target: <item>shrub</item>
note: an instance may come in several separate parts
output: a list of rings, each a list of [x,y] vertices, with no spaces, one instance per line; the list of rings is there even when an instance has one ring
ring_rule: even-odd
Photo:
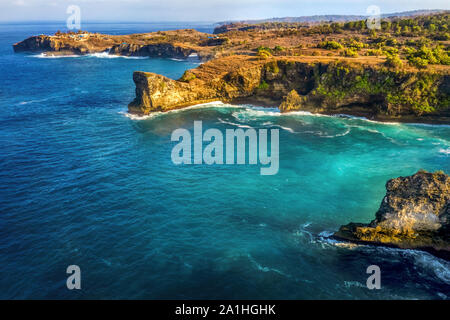
[[[263,46],[259,46],[257,49],[257,51],[261,51],[265,50],[263,51],[269,51],[267,52],[272,53],[272,50],[268,47]]]
[[[318,44],[318,48],[321,48],[329,50],[338,50],[343,48],[342,44],[336,41],[324,41]]]
[[[258,50],[257,54],[260,59],[267,59],[271,57],[272,55],[270,51],[266,49],[258,48]]]
[[[180,79],[180,81],[187,82],[188,82],[195,79],[196,77],[196,75],[191,72],[188,69],[187,72],[186,70]]]
[[[397,39],[393,38],[389,39],[388,38],[385,42],[387,46],[396,46],[398,43]]]
[[[437,34],[432,38],[435,40],[442,41],[446,41],[450,40],[450,34],[448,33],[439,33],[441,34]]]
[[[345,57],[350,57],[354,58],[358,57],[358,53],[355,51],[347,48],[341,52],[341,55]]]
[[[388,47],[384,49],[384,53],[387,55],[393,55],[398,54],[399,50],[396,48]]]
[[[443,48],[442,47],[438,45],[437,47],[433,49],[433,54],[439,64],[446,65],[450,65],[450,58],[447,52],[443,50]]]
[[[356,51],[365,47],[365,44],[354,39],[352,39],[345,44],[346,46],[347,47],[351,49],[356,50]]]
[[[266,90],[270,87],[269,86],[265,80],[262,80],[258,87],[258,89],[262,90]]]
[[[418,68],[426,68],[428,65],[428,60],[422,59],[424,58],[416,57],[411,57],[413,58],[409,58],[408,60],[410,64]]]
[[[433,50],[425,45],[422,45],[418,51],[412,48],[404,49],[407,54],[407,58],[410,63],[411,64],[419,68],[425,68],[429,64],[437,64],[450,65],[450,59],[447,52],[440,46],[436,46]]]
[[[367,51],[367,55],[372,56],[381,56],[383,53],[384,52],[380,49],[371,49]]]
[[[266,66],[266,71],[277,74],[278,72],[279,74],[280,70],[277,62],[275,61],[271,61],[273,62],[269,62]]]
[[[394,54],[392,55],[387,55],[387,57],[385,63],[386,66],[391,68],[395,68],[395,69],[403,67],[403,63],[398,54]]]

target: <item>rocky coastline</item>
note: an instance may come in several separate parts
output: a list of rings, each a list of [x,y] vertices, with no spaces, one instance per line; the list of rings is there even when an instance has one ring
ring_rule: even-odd
[[[255,104],[279,107],[281,112],[304,111],[315,113],[357,115],[380,121],[394,121],[439,123],[450,124],[450,75],[446,72],[436,72],[407,70],[403,71],[391,70],[377,64],[366,65],[347,59],[318,59],[302,57],[296,58],[274,57],[263,61],[251,56],[240,55],[215,59],[187,72],[178,80],[173,80],[157,74],[145,72],[135,72],[133,78],[136,85],[136,98],[129,106],[129,113],[144,115],[156,111],[166,111],[206,102],[219,100],[224,102],[239,103],[249,102]],[[428,105],[427,109],[423,111],[422,105]]]
[[[382,201],[373,221],[367,224],[361,223],[350,223],[341,227],[333,236],[334,238],[361,244],[378,245],[406,249],[423,250],[443,259],[450,260],[450,177],[442,172],[431,173],[422,170],[411,176],[389,180],[386,185],[386,194]]]
[[[49,55],[58,55],[104,53],[126,56],[141,56],[185,59],[191,57],[196,57],[205,63],[194,69],[188,70],[178,81],[154,73],[137,71],[132,75],[136,86],[136,98],[128,105],[129,112],[138,115],[146,115],[152,112],[162,112],[217,100],[233,103],[248,103],[279,108],[281,112],[303,111],[326,114],[345,114],[365,117],[372,120],[384,121],[450,124],[450,62],[447,35],[429,29],[430,21],[439,21],[443,26],[448,25],[450,15],[446,12],[429,15],[417,16],[410,19],[394,18],[384,21],[384,28],[377,34],[368,29],[364,21],[313,24],[289,23],[250,24],[244,28],[234,28],[233,24],[220,27],[221,31],[211,34],[188,29],[125,35],[108,35],[81,31],[34,36],[12,45],[15,52],[39,52]],[[399,32],[398,27],[410,23],[421,27],[414,32]]]
[[[125,35],[109,35],[79,31],[77,32],[62,33],[58,32],[54,35],[39,35],[30,37],[13,45],[13,49],[16,53],[25,52],[32,52],[43,53],[50,56],[55,55],[82,55],[105,52],[112,55],[129,56],[141,56],[185,59],[193,55],[197,56],[201,59],[208,59],[211,53],[208,46],[203,43],[208,39],[208,35],[191,29],[182,30]]]
[[[195,69],[187,70],[180,79],[175,80],[156,73],[135,71],[132,77],[136,87],[135,99],[128,105],[128,112],[138,115],[147,115],[153,112],[163,112],[218,100],[231,103],[248,103],[279,108],[282,113],[301,111],[326,114],[344,114],[360,116],[380,121],[450,124],[450,60],[448,54],[448,40],[443,32],[436,41],[436,32],[431,30],[424,33],[427,39],[440,42],[432,49],[425,46],[418,34],[397,31],[392,20],[381,38],[366,29],[363,23],[306,26],[278,25],[248,26],[241,30],[230,26],[221,28],[216,36],[189,29],[118,36],[84,32],[34,36],[12,45],[15,52],[39,52],[51,55],[87,54],[104,52],[115,55],[178,58],[197,57],[204,62]],[[414,175],[390,180],[386,185],[387,193],[373,221],[369,224],[353,223],[343,226],[334,234],[334,238],[358,243],[424,250],[450,261],[450,177],[444,173],[420,171]],[[433,17],[444,24],[450,19],[446,12]],[[418,17],[415,23],[427,28],[427,18]]]

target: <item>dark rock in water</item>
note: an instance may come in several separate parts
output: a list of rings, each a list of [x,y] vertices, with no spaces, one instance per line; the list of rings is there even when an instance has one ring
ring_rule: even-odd
[[[387,192],[373,221],[369,224],[353,223],[343,226],[334,234],[334,238],[360,243],[381,245],[406,249],[417,249],[427,251],[439,257],[450,260],[450,177],[442,172],[431,173],[424,171],[420,171],[413,175],[406,177],[401,177],[388,181],[386,185]]]

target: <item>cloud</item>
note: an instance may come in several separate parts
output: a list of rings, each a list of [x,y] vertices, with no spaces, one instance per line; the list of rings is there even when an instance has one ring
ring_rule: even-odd
[[[11,3],[15,6],[25,6],[27,5],[24,0],[16,0]]]

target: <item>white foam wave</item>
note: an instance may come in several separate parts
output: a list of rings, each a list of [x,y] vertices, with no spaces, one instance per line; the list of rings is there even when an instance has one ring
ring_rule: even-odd
[[[406,123],[405,125],[411,126],[415,126],[430,127],[440,127],[449,128],[450,126],[450,124],[435,124],[419,123]]]
[[[82,56],[80,55],[55,55],[49,54],[42,53],[35,55],[31,55],[31,57],[38,58],[52,59],[61,58],[77,58]]]
[[[115,55],[111,54],[108,52],[101,52],[99,53],[92,53],[87,55],[88,57],[103,58],[112,59],[116,58],[133,59],[148,59],[148,57],[144,56],[131,56]]]
[[[117,112],[123,115],[128,118],[132,120],[146,120],[151,119],[160,115],[164,113],[160,112],[154,112],[148,115],[137,115],[129,113],[124,111]]]
[[[346,135],[350,133],[351,129],[349,128],[347,128],[347,130],[345,132],[336,134],[334,135],[327,135],[319,134],[320,137],[325,138],[332,138],[341,137]]]
[[[132,59],[147,59],[150,57],[142,56],[130,56],[114,55],[107,52],[100,52],[98,53],[92,53],[84,55],[77,55],[73,54],[69,55],[55,55],[51,53],[42,53],[35,55],[31,55],[31,57],[40,58],[50,59],[65,58],[78,58],[83,57],[100,58],[113,59],[117,58]]]
[[[247,254],[248,258],[253,265],[260,271],[265,272],[272,272],[277,273],[286,277],[290,278],[291,276],[278,269],[265,266],[264,266],[259,263],[249,254]]]
[[[312,233],[306,229],[312,224],[309,222],[307,222],[303,224],[298,229],[294,231],[293,235],[297,237],[301,237],[307,236],[309,244],[310,243],[316,243],[316,240]]]
[[[223,120],[220,118],[218,118],[218,120],[220,123],[227,124],[234,126],[236,126],[240,128],[252,128],[251,126],[239,124]]]
[[[235,105],[225,104],[221,101],[214,101],[212,102],[204,103],[191,106],[179,109],[170,110],[165,112],[153,112],[148,115],[143,115],[141,116],[122,111],[118,113],[121,114],[133,120],[146,120],[159,116],[166,114],[176,113],[183,112],[194,109],[211,108],[219,107],[222,108],[239,108],[239,107]]]
[[[410,249],[410,253],[414,255],[415,263],[419,266],[425,269],[431,270],[439,279],[446,283],[450,285],[450,263],[444,260],[437,258],[430,254],[423,252],[415,251]]]
[[[377,246],[358,244],[354,244],[350,242],[341,242],[331,238],[324,238],[322,239],[335,246],[361,250],[372,252],[376,252],[388,254],[399,258],[404,257],[402,258],[412,259],[414,263],[419,269],[435,276],[441,281],[450,285],[450,262],[441,259],[427,252],[418,250],[393,248],[381,246]]]
[[[442,154],[450,155],[450,148],[445,149],[441,148],[439,151],[439,153],[444,153]]]
[[[368,287],[364,284],[357,281],[344,281],[344,285],[346,288],[355,287],[366,288]]]
[[[22,101],[17,104],[19,105],[26,105],[36,103],[43,102],[49,100],[49,98],[43,98],[45,99],[32,100],[26,101]]]

